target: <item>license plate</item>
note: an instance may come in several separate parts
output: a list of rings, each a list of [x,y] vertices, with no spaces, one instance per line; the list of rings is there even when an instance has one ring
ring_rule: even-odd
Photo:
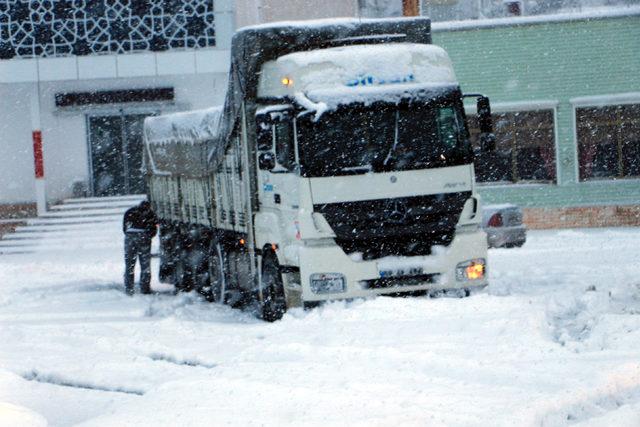
[[[382,278],[396,277],[400,277],[415,276],[421,275],[425,272],[422,267],[407,267],[405,268],[400,268],[380,270],[379,273]]]

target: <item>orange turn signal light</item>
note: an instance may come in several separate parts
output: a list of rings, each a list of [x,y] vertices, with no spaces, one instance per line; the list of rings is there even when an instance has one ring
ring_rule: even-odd
[[[470,265],[466,267],[466,274],[467,278],[473,280],[478,279],[482,279],[484,276],[484,271],[485,269],[484,264],[476,263],[471,263]]]

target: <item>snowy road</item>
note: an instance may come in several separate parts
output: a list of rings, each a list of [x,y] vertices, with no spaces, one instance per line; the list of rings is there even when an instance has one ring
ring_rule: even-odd
[[[84,426],[339,425],[522,425],[639,426],[640,420],[640,229],[533,231],[522,249],[490,250],[490,288],[469,298],[379,298],[348,303],[332,303],[308,312],[295,310],[273,325],[264,323],[243,312],[204,302],[192,295],[172,296],[169,287],[153,283],[160,295],[127,297],[121,292],[122,264],[118,250],[72,250],[26,255],[0,256],[0,426],[37,425],[65,426],[80,423]]]

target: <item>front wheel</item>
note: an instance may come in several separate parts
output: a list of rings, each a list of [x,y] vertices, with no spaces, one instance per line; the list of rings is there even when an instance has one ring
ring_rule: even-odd
[[[265,321],[272,322],[279,320],[282,318],[287,308],[282,278],[277,257],[272,253],[267,253],[263,259],[262,268],[262,288],[263,292],[262,311],[262,317]]]

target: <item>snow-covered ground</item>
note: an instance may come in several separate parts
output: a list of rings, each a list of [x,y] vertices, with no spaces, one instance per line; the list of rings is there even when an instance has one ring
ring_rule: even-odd
[[[170,287],[153,283],[159,295],[126,297],[121,291],[122,261],[117,245],[108,249],[59,250],[28,255],[0,256],[0,426],[74,425],[101,426],[324,425],[509,425],[640,426],[640,229],[533,231],[523,249],[490,250],[490,288],[468,298],[382,298],[328,304],[310,311],[294,310],[274,324],[263,323],[247,313],[203,301],[194,295],[173,296]]]

